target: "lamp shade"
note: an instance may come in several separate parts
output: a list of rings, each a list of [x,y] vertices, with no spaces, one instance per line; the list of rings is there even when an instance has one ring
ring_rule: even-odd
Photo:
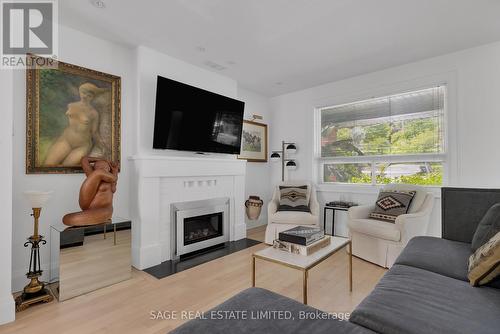
[[[295,162],[296,161],[291,160],[286,163],[286,168],[289,170],[296,170],[297,166]]]
[[[38,191],[31,190],[27,191],[24,191],[23,194],[26,199],[29,203],[31,207],[32,208],[41,208],[50,198],[53,192],[54,191]]]
[[[270,157],[272,161],[279,161],[281,158],[280,154],[277,152],[273,152]]]
[[[291,155],[295,154],[297,150],[297,148],[295,144],[289,144],[286,148],[286,153],[290,154]]]

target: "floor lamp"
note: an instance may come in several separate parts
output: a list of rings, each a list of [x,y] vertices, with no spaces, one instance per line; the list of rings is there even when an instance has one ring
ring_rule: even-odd
[[[285,166],[289,170],[295,170],[297,167],[296,161],[287,157],[295,154],[298,148],[295,143],[282,141],[282,149],[280,150],[273,151],[270,157],[272,161],[281,161],[282,181],[284,181],[284,176]]]
[[[16,310],[21,311],[33,304],[41,302],[49,302],[53,300],[53,297],[50,292],[46,289],[45,284],[38,279],[42,274],[39,249],[40,245],[46,244],[46,241],[43,236],[39,234],[39,219],[42,207],[49,199],[51,197],[52,191],[47,192],[39,191],[25,191],[24,195],[32,207],[33,213],[31,214],[34,218],[34,226],[33,235],[29,237],[27,242],[23,245],[28,248],[31,244],[31,251],[29,269],[28,273],[26,275],[30,282],[25,286],[21,295],[16,298]]]

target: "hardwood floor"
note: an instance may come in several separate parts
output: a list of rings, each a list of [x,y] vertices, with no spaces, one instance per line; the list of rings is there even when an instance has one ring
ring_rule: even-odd
[[[0,326],[0,333],[166,333],[186,321],[182,319],[170,320],[151,320],[151,312],[194,311],[206,311],[241,291],[251,286],[251,253],[268,246],[260,244],[159,280],[142,271],[133,270],[132,279],[62,302],[54,302],[33,307],[16,315],[16,321],[10,324]],[[385,272],[384,269],[353,257],[353,292],[349,294],[347,273],[348,257],[345,252],[339,252],[310,271],[309,278],[309,305],[325,311],[334,312],[351,312],[355,307],[372,289]],[[301,272],[272,263],[257,261],[257,286],[271,290],[299,301],[302,297]],[[248,238],[263,241],[265,227],[259,227],[248,231]]]

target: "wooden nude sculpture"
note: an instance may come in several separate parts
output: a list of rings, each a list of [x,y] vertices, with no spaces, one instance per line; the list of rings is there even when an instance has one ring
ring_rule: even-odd
[[[89,157],[82,157],[81,162],[82,168],[86,175],[86,178],[81,187],[79,195],[79,204],[82,211],[68,214],[63,217],[63,224],[70,226],[80,226],[101,224],[111,219],[113,211],[113,195],[116,190],[119,169],[118,164],[110,161]]]

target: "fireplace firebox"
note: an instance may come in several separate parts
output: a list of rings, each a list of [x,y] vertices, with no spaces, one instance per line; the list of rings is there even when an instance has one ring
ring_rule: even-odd
[[[175,257],[179,257],[186,254],[214,246],[229,241],[229,204],[227,199],[215,199],[208,200],[178,203],[174,204],[175,218],[175,240],[173,240],[175,245]]]
[[[190,217],[184,219],[184,245],[188,245],[210,239],[219,237],[223,235],[223,212],[214,213],[198,216]]]

